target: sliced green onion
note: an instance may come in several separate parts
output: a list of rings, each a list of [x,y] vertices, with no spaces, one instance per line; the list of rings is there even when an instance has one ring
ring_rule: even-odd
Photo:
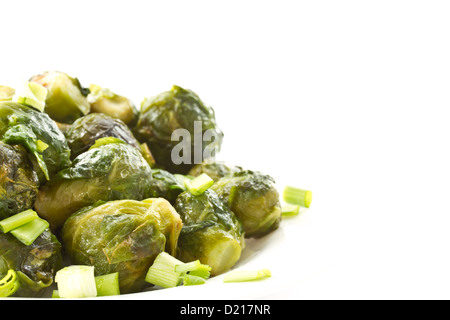
[[[156,258],[153,264],[149,269],[145,279],[146,282],[159,286],[163,288],[169,288],[178,286],[181,282],[182,278],[182,272],[175,272],[175,266],[184,263],[165,252],[161,252]]]
[[[12,88],[7,86],[0,86],[0,101],[11,101],[13,98],[15,94],[15,89]]]
[[[45,103],[48,91],[45,87],[36,82],[26,82],[21,92],[17,93],[14,98],[16,102],[30,106],[42,112],[45,107]]]
[[[49,227],[49,223],[45,220],[38,218],[10,231],[12,235],[13,235],[20,241],[27,246],[32,244],[36,239],[40,235]]]
[[[195,178],[191,180],[185,179],[187,180],[184,180],[185,187],[194,195],[200,195],[208,189],[214,184],[214,180],[207,175],[206,173],[202,173],[202,174]]]
[[[55,279],[56,284],[57,282],[57,288],[60,298],[82,298],[93,297],[97,296],[97,291],[95,278],[94,273],[94,267],[90,266],[78,265],[73,265],[59,270],[56,274]]]
[[[17,214],[16,214],[1,221],[0,222],[0,230],[4,233],[6,233],[25,224],[32,221],[33,220],[38,218],[37,214],[34,210],[30,209]]]
[[[283,194],[283,199],[286,203],[298,205],[304,207],[309,208],[310,205],[312,200],[312,193],[311,191],[298,188],[290,186],[286,186],[284,189]]]
[[[212,268],[210,266],[203,264],[198,260],[178,265],[175,266],[175,271],[178,272],[185,273],[189,272],[189,275],[200,277],[206,280],[210,277],[210,272]]]
[[[187,263],[182,263],[175,266],[175,271],[181,273],[185,272],[184,273],[197,269],[200,264],[201,264],[199,260],[198,260]]]
[[[0,297],[6,297],[10,296],[16,292],[20,285],[17,275],[15,271],[11,269],[9,269],[5,277],[4,278],[0,280]]]
[[[242,282],[259,280],[271,277],[271,272],[267,269],[263,269],[259,270],[240,270],[232,271],[225,275],[223,282],[227,283],[236,282]]]
[[[298,205],[286,204],[282,206],[282,215],[285,216],[293,216],[298,215],[300,210],[300,206]]]
[[[183,286],[201,285],[205,283],[206,281],[204,278],[197,276],[189,274],[187,274],[183,276]]]
[[[119,280],[119,273],[118,272],[99,276],[95,277],[96,286],[97,292],[97,296],[105,296],[120,295]]]

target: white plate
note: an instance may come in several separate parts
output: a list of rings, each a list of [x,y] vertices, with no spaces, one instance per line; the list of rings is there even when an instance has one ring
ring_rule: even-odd
[[[172,288],[168,289],[154,289],[146,292],[101,298],[106,299],[113,299],[188,300],[216,300],[239,299],[284,299],[295,298],[295,289],[301,281],[323,270],[327,266],[323,262],[323,251],[319,250],[320,245],[319,236],[314,219],[314,209],[305,209],[297,216],[283,219],[278,229],[260,239],[247,239],[245,248],[239,261],[232,270],[255,270],[266,268],[271,271],[272,276],[264,280],[240,283],[223,283],[224,274],[211,278],[204,285]]]

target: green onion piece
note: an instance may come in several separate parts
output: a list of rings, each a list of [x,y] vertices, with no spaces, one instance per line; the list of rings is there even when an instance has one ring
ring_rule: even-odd
[[[214,184],[214,180],[207,175],[206,173],[202,173],[202,174],[195,178],[191,180],[185,179],[187,180],[184,180],[185,187],[194,195],[200,195],[204,192]]]
[[[206,281],[204,278],[197,276],[189,274],[185,274],[183,278],[183,286],[201,285],[205,283]]]
[[[97,292],[97,296],[105,296],[120,295],[119,280],[119,273],[118,272],[99,276],[95,277],[96,286]]]
[[[73,265],[59,270],[56,274],[55,279],[56,284],[57,282],[57,288],[60,298],[82,298],[93,297],[97,296],[96,283],[94,273],[94,267],[90,266],[78,265]]]
[[[14,100],[19,103],[28,105],[42,112],[45,107],[45,103],[48,91],[45,87],[36,82],[26,82],[21,92],[16,93]]]
[[[210,272],[212,268],[208,265],[203,264],[198,260],[187,263],[181,264],[175,266],[175,271],[178,272],[185,273],[189,272],[189,275],[200,277],[206,280],[210,277]]]
[[[61,298],[59,294],[59,291],[57,290],[53,290],[52,292],[52,296],[50,297],[55,298]]]
[[[285,216],[294,216],[298,215],[300,210],[300,206],[298,205],[286,204],[282,206],[282,215]]]
[[[181,282],[182,278],[182,274],[175,271],[175,266],[184,263],[165,252],[161,252],[156,258],[153,264],[149,269],[145,279],[146,282],[159,286],[163,288],[169,288],[178,286]]]
[[[223,282],[228,283],[235,282],[239,282],[252,281],[264,279],[270,277],[271,277],[271,272],[267,269],[263,269],[259,270],[240,270],[232,271],[225,275]]]
[[[0,101],[11,101],[13,98],[15,94],[15,89],[12,88],[7,86],[0,86]]]
[[[312,192],[310,191],[290,186],[286,186],[284,189],[283,194],[283,199],[286,203],[298,205],[304,207],[309,208],[310,205],[312,200]]]
[[[11,269],[9,269],[5,277],[4,278],[0,280],[0,297],[6,297],[10,296],[16,292],[20,285],[17,275],[15,271]]]
[[[187,263],[185,263],[177,264],[175,267],[175,271],[181,273],[185,273],[194,270],[196,270],[199,266],[201,264],[199,260],[198,260]]]
[[[113,143],[125,143],[124,141],[118,138],[112,137],[102,137],[104,138],[97,139],[94,144],[88,149],[91,150],[97,148],[101,146]]]
[[[28,246],[32,244],[36,239],[40,235],[49,227],[49,223],[45,220],[38,218],[10,231],[12,235],[24,244]]]
[[[38,218],[37,214],[34,210],[30,209],[25,211],[24,211],[7,218],[0,221],[0,230],[4,233],[6,233],[27,223],[33,220]]]

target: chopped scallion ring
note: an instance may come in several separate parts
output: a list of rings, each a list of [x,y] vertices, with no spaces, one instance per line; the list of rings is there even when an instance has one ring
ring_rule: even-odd
[[[232,271],[225,275],[223,282],[227,283],[236,282],[242,282],[259,280],[271,277],[271,272],[267,269],[263,269],[259,270],[238,270]]]
[[[48,92],[46,88],[38,83],[34,82],[26,82],[23,87],[21,92],[16,93],[14,100],[19,103],[28,105],[42,112],[44,111],[46,98]]]
[[[10,296],[16,292],[20,285],[19,281],[18,280],[16,272],[14,270],[10,269],[4,278],[0,280],[0,297],[6,297]]]
[[[97,296],[103,296],[120,295],[119,280],[119,273],[118,272],[99,276],[95,277],[96,286],[97,292]]]
[[[298,215],[300,211],[300,206],[298,205],[286,204],[282,206],[282,215],[285,216],[294,216]]]
[[[291,204],[298,205],[304,207],[309,208],[310,205],[312,201],[312,193],[311,191],[298,188],[290,186],[286,186],[284,189],[283,194],[283,199],[286,203]]]
[[[188,179],[184,180],[185,187],[194,195],[200,195],[202,194],[214,184],[214,180],[204,173],[202,173],[202,174],[195,178],[191,180]]]
[[[175,272],[175,266],[184,263],[165,252],[161,252],[156,258],[152,266],[150,267],[146,276],[145,281],[163,288],[169,288],[178,286],[181,282],[181,272]]]
[[[24,244],[28,246],[32,244],[36,239],[40,235],[49,227],[49,223],[45,220],[38,218],[10,231],[11,234]]]
[[[205,283],[206,281],[204,278],[197,276],[189,274],[185,274],[183,278],[183,286],[201,285]]]
[[[59,297],[64,298],[80,298],[97,297],[97,290],[95,278],[94,273],[94,267],[90,266],[78,265],[73,265],[59,270],[56,274],[55,279],[56,284],[57,282],[57,288]]]
[[[34,210],[30,209],[25,211],[24,211],[9,217],[0,221],[0,230],[4,233],[6,233],[25,224],[26,224],[31,221],[38,218],[37,214]]]

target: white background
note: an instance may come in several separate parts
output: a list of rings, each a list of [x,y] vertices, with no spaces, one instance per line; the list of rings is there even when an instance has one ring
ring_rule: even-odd
[[[217,120],[225,135],[221,159],[270,174],[282,185],[287,183],[312,190],[315,195],[310,210],[295,219],[283,221],[281,231],[288,243],[280,241],[280,250],[261,251],[258,262],[266,261],[274,276],[265,285],[274,287],[276,280],[284,286],[265,291],[264,282],[254,284],[260,295],[249,289],[247,298],[302,299],[444,299],[450,298],[449,173],[450,4],[445,1],[150,1],[40,1],[4,1],[1,6],[0,84],[13,86],[44,70],[59,70],[78,77],[84,86],[95,83],[132,98],[138,106],[143,98],[168,90],[173,83],[191,89],[216,110]],[[194,288],[195,296],[182,289],[174,292],[170,297],[193,298],[206,296],[205,289]],[[232,290],[219,290],[208,291],[209,297],[233,298]]]

